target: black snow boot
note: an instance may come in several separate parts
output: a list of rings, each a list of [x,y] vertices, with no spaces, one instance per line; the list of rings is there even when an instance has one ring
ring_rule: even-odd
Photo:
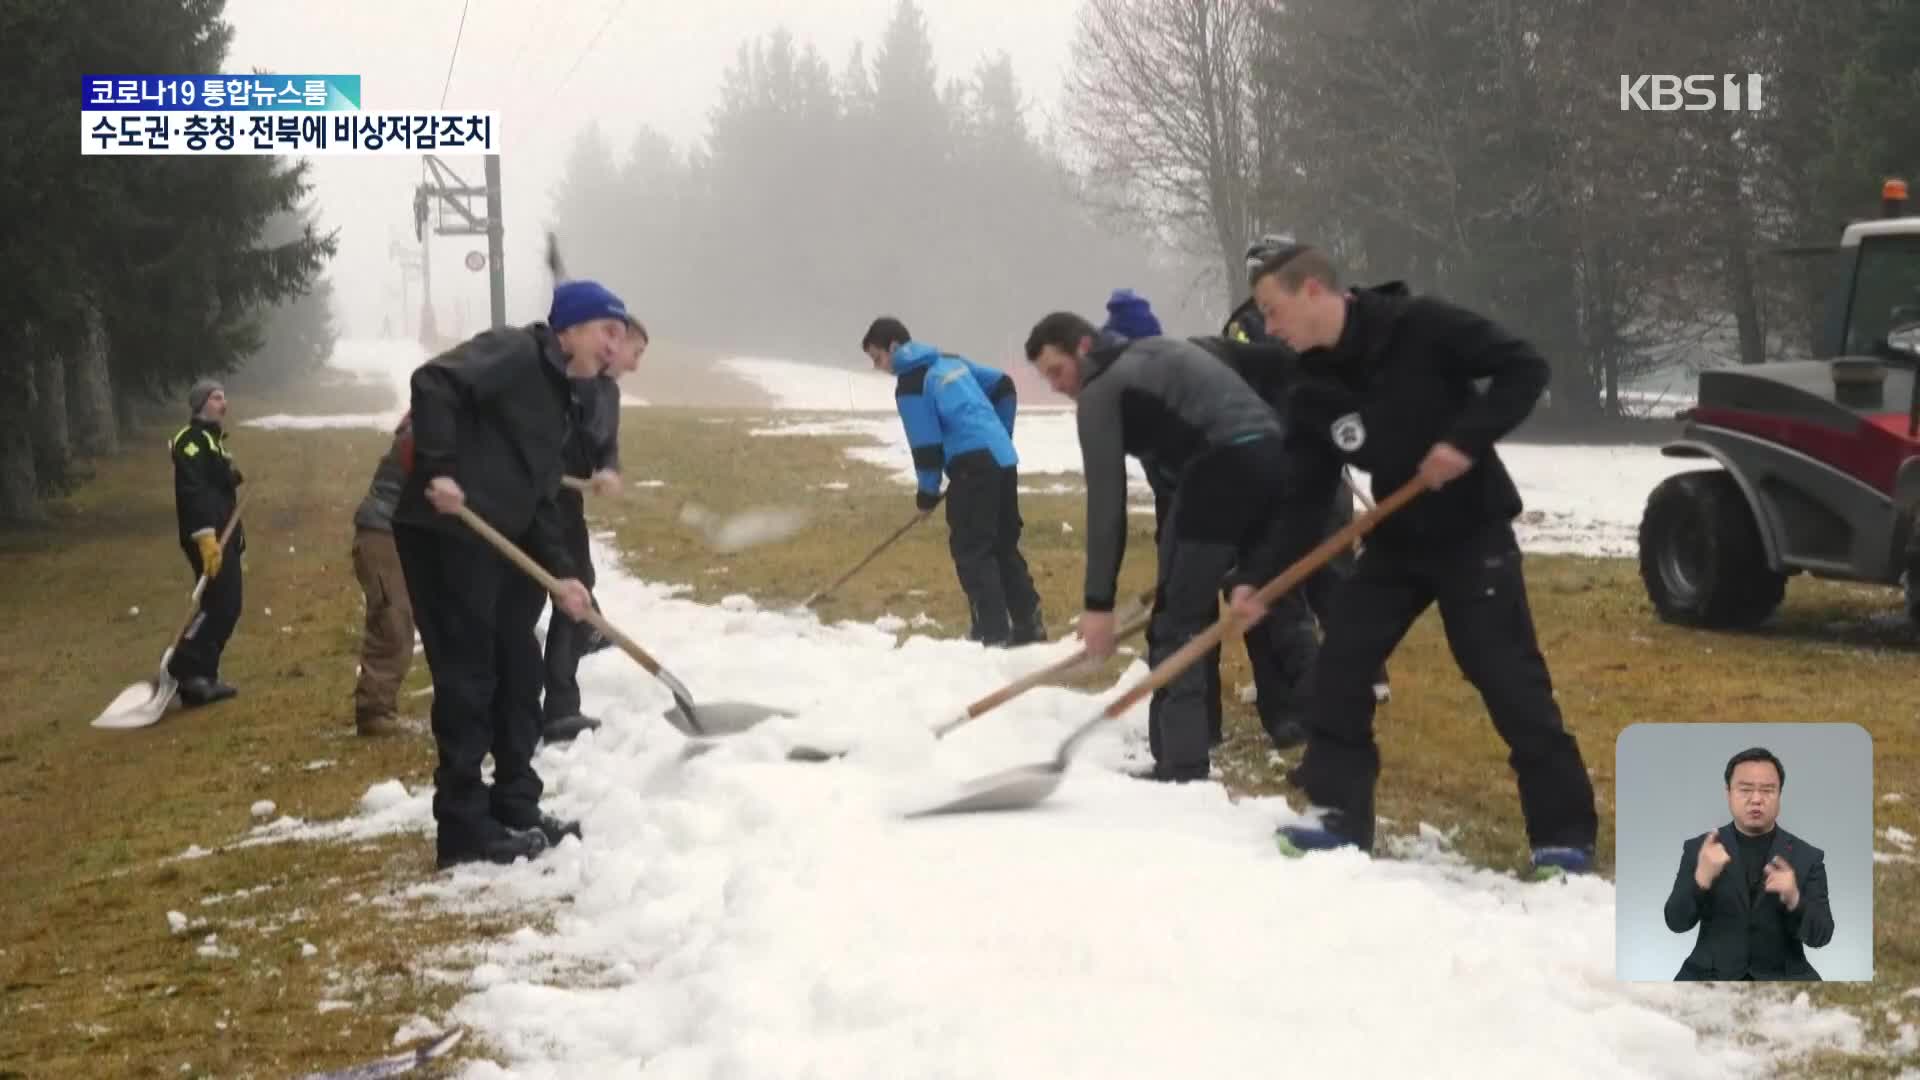
[[[191,707],[199,707],[209,705],[235,697],[237,693],[236,689],[221,682],[216,678],[194,677],[182,681],[179,686],[180,697],[183,703]]]
[[[560,819],[543,811],[533,811],[505,812],[495,809],[495,818],[510,830],[534,831],[543,837],[548,848],[558,847],[564,837],[584,838],[579,822]]]
[[[521,858],[532,860],[544,852],[550,844],[541,829],[518,829],[507,827],[491,839],[477,845],[439,845],[437,853],[438,869],[444,870],[461,863],[480,862],[509,865]]]
[[[1013,622],[1010,642],[1013,647],[1047,642],[1049,638],[1041,608],[1037,604],[1032,611],[1024,616],[1015,618]]]
[[[596,730],[602,726],[598,719],[577,715],[548,719],[544,721],[541,736],[547,742],[570,742],[583,732]]]
[[[570,836],[578,840],[583,839],[582,829],[578,821],[564,820],[543,812],[540,816],[537,827],[539,833],[543,835],[549,848],[557,848],[564,838]]]

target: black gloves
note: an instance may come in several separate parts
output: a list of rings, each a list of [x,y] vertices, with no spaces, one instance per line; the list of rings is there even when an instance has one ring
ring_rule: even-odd
[[[917,509],[923,513],[931,511],[937,507],[942,498],[942,494],[938,492],[930,493],[923,491],[917,491],[915,500]]]

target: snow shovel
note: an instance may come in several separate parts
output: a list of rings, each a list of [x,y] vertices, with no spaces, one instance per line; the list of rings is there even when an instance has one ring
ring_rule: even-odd
[[[942,738],[974,719],[1037,686],[1052,682],[1088,663],[1090,657],[1084,648],[1067,657],[1030,673],[968,706],[958,717],[936,726],[933,730],[936,739]],[[1127,604],[1122,625],[1116,630],[1115,641],[1125,640],[1145,628],[1150,620],[1153,592],[1148,592]],[[822,762],[844,757],[847,751],[832,751],[797,745],[789,750],[788,760]],[[692,740],[683,754],[682,761],[697,756],[718,745],[715,740]]]
[[[851,569],[827,587],[811,594],[797,606],[801,609],[809,608],[817,601],[830,594],[848,581],[912,528],[930,516],[933,511],[928,510],[919,512],[898,529]]]
[[[708,548],[722,554],[733,554],[754,547],[787,539],[803,529],[810,522],[810,515],[804,510],[788,507],[764,507],[722,516],[690,503],[682,510],[681,522],[700,531]],[[562,482],[567,487],[585,494],[593,492],[591,481],[567,475]]]
[[[943,738],[951,732],[1033,688],[1056,680],[1084,665],[1092,658],[1084,647],[1072,655],[1033,672],[967,706],[960,715],[935,727],[935,738]],[[1115,632],[1115,642],[1124,640],[1145,629],[1151,618],[1152,591],[1130,602]]]
[[[158,721],[171,703],[178,688],[177,682],[168,671],[168,666],[178,646],[187,636],[200,614],[200,601],[211,579],[203,572],[191,594],[190,609],[186,620],[163,654],[156,675],[124,689],[90,725],[97,728],[128,729],[150,726]],[[223,553],[239,521],[247,493],[242,491],[219,540]]]
[[[669,722],[684,734],[692,736],[735,734],[750,728],[771,716],[788,716],[793,714],[780,709],[744,702],[709,703],[697,708],[687,687],[627,636],[609,623],[599,612],[588,609],[585,620],[623,650],[646,670],[668,687],[677,705],[665,714]],[[463,504],[456,511],[457,516],[552,594],[558,596],[559,582],[521,549]]]
[[[906,815],[913,818],[959,813],[1001,811],[1030,808],[1042,802],[1058,788],[1079,744],[1102,722],[1119,717],[1140,699],[1169,682],[1217,644],[1229,630],[1241,630],[1238,618],[1231,611],[1166,659],[1146,677],[1073,731],[1061,744],[1051,761],[1018,766],[967,783],[959,797]],[[1417,475],[1376,507],[1349,523],[1258,591],[1257,598],[1268,605],[1307,578],[1387,517],[1425,490],[1425,482]]]

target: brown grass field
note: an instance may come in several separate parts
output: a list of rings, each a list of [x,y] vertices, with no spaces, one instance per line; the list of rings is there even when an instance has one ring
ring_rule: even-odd
[[[39,528],[0,535],[6,617],[0,627],[0,797],[7,865],[0,892],[0,1077],[282,1076],[390,1052],[393,1032],[413,1015],[444,1011],[460,990],[422,975],[430,951],[512,931],[514,919],[456,917],[419,906],[358,903],[432,874],[431,843],[419,835],[343,844],[282,843],[175,859],[192,846],[215,849],[248,831],[248,804],[271,796],[280,813],[314,820],[349,815],[369,784],[391,777],[427,784],[434,760],[427,736],[365,741],[352,736],[351,698],[361,604],[348,559],[352,512],[385,441],[378,431],[237,429],[232,442],[252,488],[246,608],[225,669],[242,697],[135,732],[95,732],[87,723],[123,686],[149,673],[181,617],[190,581],[174,541],[171,487],[160,431],[133,443]],[[1601,799],[1603,871],[1612,875],[1613,746],[1621,729],[1637,721],[1859,720],[1874,733],[1877,785],[1909,799],[1875,805],[1876,827],[1920,832],[1920,703],[1914,698],[1915,636],[1885,618],[1898,600],[1888,591],[1796,580],[1781,614],[1760,634],[1711,635],[1670,628],[1654,619],[1629,561],[1535,556],[1528,561],[1536,618],[1564,708],[1592,765]],[[768,606],[796,601],[831,579],[912,513],[911,500],[878,470],[846,460],[837,439],[746,440],[742,427],[765,419],[747,398],[738,412],[663,406],[626,413],[623,451],[630,474],[669,484],[596,509],[640,575],[691,584],[700,599],[747,591]],[[1396,697],[1379,722],[1386,763],[1379,810],[1387,818],[1459,826],[1455,846],[1475,863],[1515,870],[1525,849],[1503,748],[1448,655],[1435,615],[1426,616],[1395,658]],[[1813,1001],[1855,1009],[1875,1042],[1893,1037],[1888,1011],[1913,1016],[1908,989],[1920,984],[1920,867],[1910,861],[1876,865],[1876,981],[1811,987]],[[820,606],[825,618],[872,617],[910,605],[949,626],[964,625],[964,604],[950,573],[944,525],[930,522]],[[783,500],[828,476],[847,481],[847,491],[819,493],[833,522],[710,574],[712,556],[673,520],[688,493],[713,492],[718,510]],[[1081,507],[1077,496],[1027,496],[1025,545],[1056,636],[1078,607]],[[1282,790],[1252,708],[1228,694],[1229,742],[1218,758],[1237,791]],[[385,407],[359,387],[328,383],[276,402],[236,402],[237,414],[355,412]],[[1810,1062],[1799,1076],[1893,1077],[1920,1059],[1831,1058]],[[1124,586],[1150,584],[1149,519],[1137,519]],[[1229,644],[1223,679],[1229,689],[1249,681],[1243,652]],[[207,922],[184,935],[169,934],[167,911]],[[350,1010],[319,1012],[322,1001],[352,1001]],[[427,685],[419,663],[409,686]]]

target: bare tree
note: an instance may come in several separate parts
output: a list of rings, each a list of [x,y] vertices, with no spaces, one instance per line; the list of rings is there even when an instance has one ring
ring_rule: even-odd
[[[1125,193],[1125,204],[1107,209],[1137,215],[1217,254],[1230,303],[1242,292],[1241,255],[1254,227],[1254,192],[1260,155],[1251,76],[1258,0],[1086,0],[1075,45],[1076,61],[1067,79],[1069,125],[1088,160],[1095,185]]]

